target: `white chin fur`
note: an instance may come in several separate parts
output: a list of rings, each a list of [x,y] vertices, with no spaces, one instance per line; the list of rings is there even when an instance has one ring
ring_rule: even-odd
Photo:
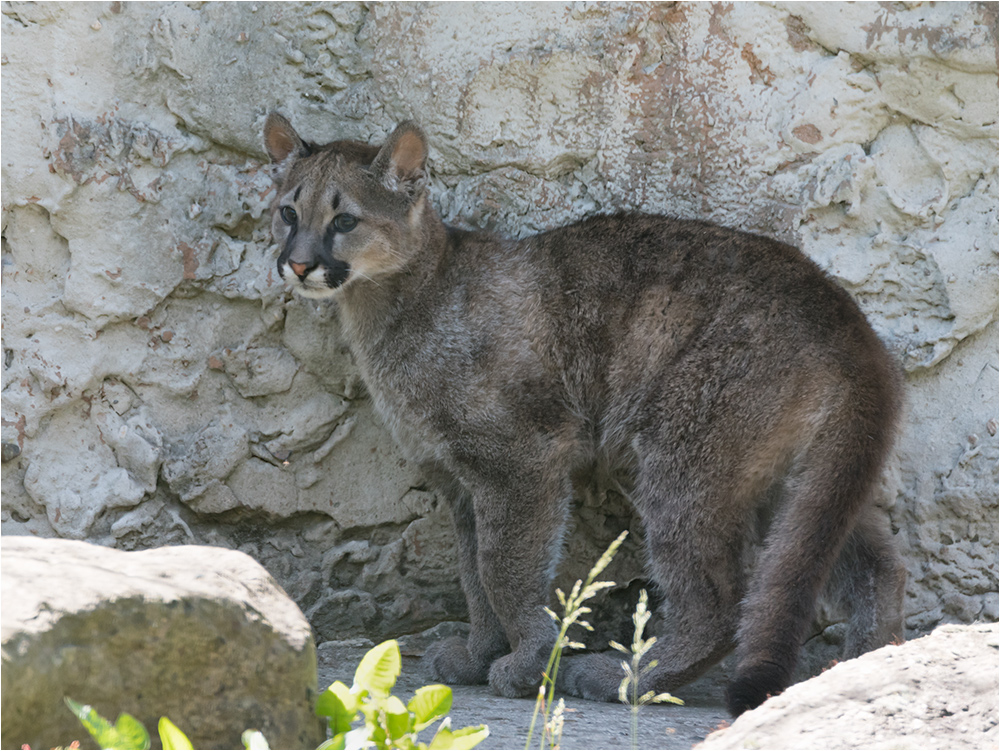
[[[322,288],[322,289],[306,287],[300,284],[293,287],[293,291],[299,295],[311,299],[328,299],[336,295],[339,288]]]

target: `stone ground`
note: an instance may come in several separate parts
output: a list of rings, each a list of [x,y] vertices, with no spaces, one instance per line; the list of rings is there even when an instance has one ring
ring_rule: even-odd
[[[689,749],[730,718],[724,707],[721,674],[716,671],[679,691],[676,695],[685,700],[685,706],[660,705],[643,708],[640,715],[638,747],[642,749]],[[528,699],[512,700],[496,696],[487,686],[453,686],[452,728],[486,723],[491,735],[476,749],[524,749],[535,701]],[[628,710],[621,704],[597,703],[567,696],[562,749],[627,749],[632,748],[629,735],[630,719]],[[318,650],[319,686],[322,690],[336,679],[351,685],[354,670],[367,648],[325,643]],[[393,693],[406,703],[418,687],[432,682],[421,669],[419,658],[404,656],[402,672]],[[427,730],[420,737],[426,742],[432,734]],[[536,726],[535,742],[531,745],[537,746],[538,734]]]

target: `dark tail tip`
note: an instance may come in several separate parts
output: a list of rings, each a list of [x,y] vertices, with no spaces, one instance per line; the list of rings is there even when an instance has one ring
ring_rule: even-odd
[[[786,670],[774,664],[761,664],[740,671],[728,687],[726,699],[728,711],[735,717],[762,704],[766,699],[782,692],[787,686],[789,682],[789,676]]]

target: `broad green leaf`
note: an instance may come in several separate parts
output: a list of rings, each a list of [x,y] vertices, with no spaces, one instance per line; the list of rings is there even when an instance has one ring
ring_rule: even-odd
[[[114,745],[109,744],[104,748],[115,749],[125,749],[131,751],[138,749],[143,750],[150,748],[150,737],[144,725],[133,716],[123,713],[117,718],[114,729],[116,739]]]
[[[488,737],[489,733],[488,727],[484,725],[466,727],[453,732],[450,727],[450,718],[446,718],[441,724],[436,734],[429,744],[428,749],[449,749],[462,751],[473,748]]]
[[[344,734],[344,744],[342,748],[350,750],[376,748],[386,748],[383,735],[383,743],[381,746],[376,739],[374,745],[371,741],[375,739],[375,735],[370,735],[368,727],[359,727]]]
[[[413,725],[411,716],[407,708],[397,696],[389,696],[384,704],[385,720],[385,727],[390,740],[394,741],[403,737],[413,729]]]
[[[90,705],[82,705],[65,696],[64,701],[69,708],[98,743],[100,743],[101,737],[110,731],[112,727],[110,723],[96,712]]]
[[[372,724],[368,724],[363,728],[357,729],[365,731],[364,737],[373,744],[375,748],[382,749],[386,749],[390,747],[390,743],[388,733],[381,723],[376,723]],[[354,748],[355,746],[351,745],[351,737],[349,732],[348,737],[348,748]]]
[[[166,717],[161,717],[158,724],[158,731],[164,751],[191,751],[193,747],[190,741],[184,733]]]
[[[346,732],[351,729],[351,723],[356,719],[359,702],[359,697],[355,694],[341,681],[335,681],[328,689],[319,696],[315,711],[317,715],[329,718],[329,724],[333,735]]]
[[[318,746],[317,751],[342,751],[346,748],[345,733],[341,733],[334,736]]]
[[[374,694],[385,696],[389,694],[401,671],[401,657],[398,644],[395,640],[388,640],[374,647],[365,654],[356,670],[353,690],[356,694],[358,689],[365,689]]]
[[[134,751],[135,750],[144,751],[150,748],[150,737],[143,724],[130,715],[124,713],[119,716],[113,726],[89,705],[82,705],[65,696],[64,700],[68,707],[77,717],[102,749]]]
[[[416,732],[422,730],[439,718],[447,714],[451,707],[453,698],[452,691],[448,686],[441,684],[435,684],[418,688],[407,706],[408,710],[414,714]]]
[[[264,735],[259,731],[253,729],[249,729],[244,731],[241,737],[241,741],[247,751],[270,751],[269,745]]]

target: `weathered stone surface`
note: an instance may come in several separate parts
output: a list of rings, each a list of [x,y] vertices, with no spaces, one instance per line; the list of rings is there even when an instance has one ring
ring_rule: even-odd
[[[546,3],[497,5],[487,13],[457,4],[267,3],[6,4],[3,9],[3,492],[2,531],[87,539],[126,549],[192,542],[241,549],[262,562],[315,621],[321,640],[395,635],[463,616],[447,512],[381,429],[338,333],[335,305],[289,299],[277,279],[265,212],[273,193],[259,134],[266,112],[279,108],[313,138],[379,141],[402,118],[418,118],[431,137],[432,198],[447,221],[521,235],[606,211],[633,209],[703,218],[785,239],[802,247],[854,294],[907,371],[908,417],[881,495],[909,564],[906,611],[911,636],[945,621],[997,619],[997,22],[991,4]],[[578,503],[576,538],[564,559],[563,582],[581,575],[618,531],[633,524],[625,502],[596,488]],[[837,646],[841,613],[821,612],[815,647]],[[623,583],[637,579],[641,559],[633,547],[609,575]]]
[[[0,549],[2,564],[2,742],[4,748],[64,746],[76,738],[93,748],[89,736],[63,703],[63,696],[91,705],[112,722],[121,711],[134,715],[154,734],[160,716],[167,716],[186,733],[197,748],[241,748],[241,732],[251,727],[261,730],[274,748],[314,748],[325,737],[313,711],[316,688],[316,650],[307,620],[262,567],[241,553],[194,546],[182,546],[127,553],[82,542],[6,536]]]
[[[740,717],[729,727],[714,733],[695,748],[712,749],[842,749],[863,748],[886,749],[996,749],[1000,736],[998,629],[996,623],[967,626],[941,626],[928,636],[897,646],[889,646],[836,665],[821,675],[794,686]]]

